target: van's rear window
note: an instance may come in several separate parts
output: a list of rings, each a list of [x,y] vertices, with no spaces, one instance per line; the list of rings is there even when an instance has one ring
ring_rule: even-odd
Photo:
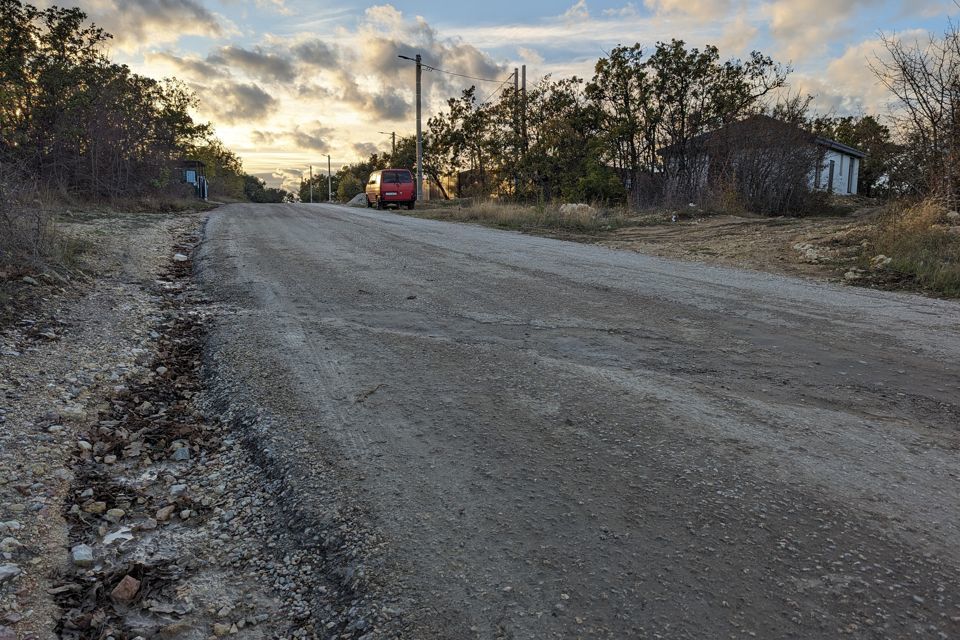
[[[383,172],[382,182],[393,183],[412,183],[412,175],[408,172]]]

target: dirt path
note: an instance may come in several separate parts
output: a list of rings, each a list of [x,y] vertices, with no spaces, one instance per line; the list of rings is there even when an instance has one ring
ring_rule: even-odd
[[[326,570],[365,598],[361,607],[386,612],[372,628],[372,637],[661,637],[946,638],[960,634],[960,504],[956,500],[959,478],[960,304],[815,283],[792,278],[667,260],[585,245],[331,206],[248,206],[223,208],[211,217],[200,265],[206,291],[218,302],[209,353],[211,380],[223,405],[243,406],[248,444],[261,450],[264,467],[280,470],[305,526],[315,527],[326,541]]]

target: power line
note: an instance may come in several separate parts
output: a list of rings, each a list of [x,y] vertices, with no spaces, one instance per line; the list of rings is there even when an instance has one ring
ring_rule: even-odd
[[[500,90],[501,87],[507,82],[511,80],[515,76],[512,73],[508,76],[502,81],[500,83],[490,94],[479,103],[481,105],[487,102],[487,100]]]
[[[450,75],[469,79],[478,81],[487,82],[500,82],[495,79],[481,78],[449,71],[424,64],[422,64],[422,67],[428,70],[432,71],[436,71]]]

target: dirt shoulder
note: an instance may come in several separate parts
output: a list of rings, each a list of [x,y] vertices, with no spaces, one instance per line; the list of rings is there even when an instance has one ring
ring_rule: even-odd
[[[312,569],[320,565],[319,544],[298,532],[278,531],[273,523],[284,508],[273,483],[231,434],[232,427],[204,408],[203,351],[209,308],[193,286],[193,252],[201,237],[202,214],[77,214],[60,228],[88,248],[67,273],[18,281],[15,288],[30,287],[29,305],[9,308],[0,332],[0,638],[187,637],[305,637],[317,632],[306,603],[314,591],[327,589]]]
[[[872,261],[871,238],[884,208],[866,200],[846,215],[818,216],[804,218],[720,215],[709,215],[698,209],[633,214],[613,213],[605,225],[603,214],[586,224],[581,220],[538,214],[535,208],[506,205],[486,205],[491,210],[481,215],[464,213],[467,209],[431,203],[418,210],[402,214],[431,219],[478,223],[499,228],[517,229],[525,233],[598,245],[661,257],[772,273],[873,288],[938,294],[919,284],[916,279],[887,267],[888,261]]]
[[[631,250],[658,256],[789,275],[839,281],[848,268],[856,263],[860,252],[860,243],[869,227],[867,220],[846,217],[805,219],[785,218],[772,219],[723,215],[669,223],[622,228],[599,237],[597,243],[611,248]]]

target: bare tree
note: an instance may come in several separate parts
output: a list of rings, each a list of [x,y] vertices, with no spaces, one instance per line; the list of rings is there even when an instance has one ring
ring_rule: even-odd
[[[894,118],[910,156],[910,164],[916,167],[916,182],[911,189],[919,195],[929,194],[945,199],[949,206],[956,207],[960,201],[960,31],[952,24],[942,37],[931,35],[924,40],[906,41],[898,36],[882,36],[888,58],[877,56],[870,66],[881,83],[891,91],[897,102]]]

